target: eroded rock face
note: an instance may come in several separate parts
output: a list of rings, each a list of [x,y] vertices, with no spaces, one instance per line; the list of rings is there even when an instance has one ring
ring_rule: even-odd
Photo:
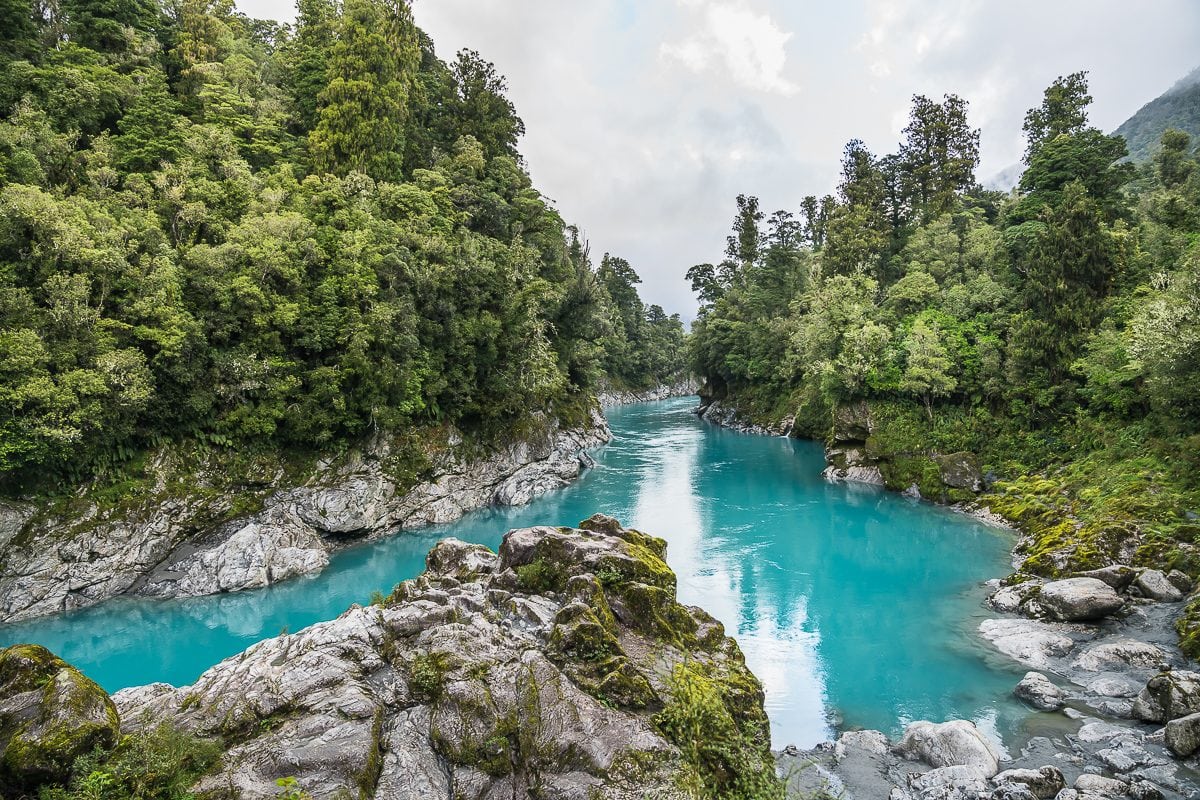
[[[198,790],[231,787],[243,799],[276,797],[276,778],[291,776],[317,800],[338,796],[419,797],[427,800],[532,796],[585,800],[595,798],[686,797],[685,787],[697,780],[726,791],[774,779],[762,690],[721,625],[699,609],[680,606],[675,599],[675,577],[663,560],[664,542],[597,515],[575,530],[544,527],[510,531],[498,553],[450,539],[431,550],[424,575],[398,585],[384,606],[354,607],[338,619],[262,642],[206,671],[192,687],[176,688],[160,684],[122,691],[114,697],[126,729],[139,729],[167,719],[197,736],[222,736],[230,746],[217,773],[202,778]]]
[[[172,496],[164,477],[143,504],[101,511],[94,506],[60,515],[7,506],[0,508],[0,540],[11,539],[0,561],[0,623],[86,607],[125,592],[161,597],[196,596],[261,587],[290,577],[318,572],[327,565],[330,552],[348,542],[381,537],[402,529],[454,521],[470,510],[493,504],[520,505],[543,493],[569,485],[591,461],[583,449],[608,441],[612,437],[599,410],[593,410],[590,422],[578,429],[562,429],[553,418],[540,417],[536,433],[484,453],[468,452],[454,432],[432,455],[428,478],[406,490],[399,487],[390,466],[397,457],[394,442],[381,437],[333,461],[322,462],[301,486],[289,485],[285,474],[263,475],[263,485],[280,487],[264,499],[261,510],[244,516],[234,513],[222,492],[206,492],[204,475],[188,476],[197,489],[184,497]]]
[[[1077,577],[1050,582],[1042,585],[1037,598],[1038,603],[1050,617],[1062,621],[1079,621],[1096,620],[1117,612],[1124,606],[1124,601],[1111,586],[1098,578]]]
[[[96,749],[107,750],[115,745],[119,731],[118,713],[108,696],[99,686],[43,647],[36,645],[17,645],[0,651],[0,796],[17,796],[18,789],[67,780],[71,766],[77,758]]]

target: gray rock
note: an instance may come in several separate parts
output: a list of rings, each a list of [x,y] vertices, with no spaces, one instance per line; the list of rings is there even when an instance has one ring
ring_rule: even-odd
[[[833,438],[835,442],[865,441],[870,435],[874,427],[869,406],[865,400],[839,406],[833,411]]]
[[[583,450],[612,438],[598,409],[593,409],[590,421],[579,429],[562,429],[554,419],[540,415],[528,436],[483,454],[465,447],[459,434],[450,430],[444,445],[433,449],[428,478],[403,492],[391,475],[397,442],[380,435],[341,457],[320,462],[302,485],[292,485],[285,474],[263,474],[264,496],[260,512],[233,518],[225,493],[197,491],[180,498],[177,485],[212,486],[211,465],[183,470],[165,451],[152,462],[156,486],[145,497],[118,510],[103,510],[88,501],[87,486],[67,513],[34,515],[32,507],[0,506],[0,540],[20,542],[6,548],[5,572],[0,578],[0,624],[86,607],[127,592],[160,597],[204,595],[259,587],[324,569],[331,551],[351,542],[391,535],[398,530],[454,521],[468,511],[492,504],[517,505],[573,481],[589,461]],[[211,519],[229,520],[214,526]]]
[[[1099,619],[1119,611],[1125,603],[1111,586],[1096,578],[1081,577],[1053,581],[1043,585],[1038,596],[1038,603],[1050,617],[1063,621],[1086,621]]]
[[[1129,784],[1125,782],[1088,773],[1082,773],[1075,781],[1073,787],[1080,792],[1088,792],[1105,797],[1122,797],[1127,793]]]
[[[697,394],[700,388],[697,380],[693,377],[687,376],[675,381],[645,390],[638,391],[618,390],[611,387],[601,388],[597,394],[597,399],[602,409],[612,408],[630,404],[693,396]]]
[[[947,487],[979,492],[983,487],[983,473],[977,456],[967,451],[942,455],[935,455],[931,458],[938,467],[941,481]]]
[[[1181,758],[1186,758],[1200,749],[1200,712],[1169,720],[1165,727],[1165,741],[1172,753]]]
[[[920,800],[955,800],[969,798],[988,789],[987,777],[979,767],[970,765],[951,765],[933,769],[925,773],[915,774],[909,779],[909,787]]]
[[[1200,712],[1200,674],[1191,671],[1174,670],[1161,673],[1151,678],[1134,701],[1133,713],[1136,718],[1148,722],[1164,723],[1177,718]]]
[[[1072,638],[1051,625],[1037,620],[1017,619],[993,619],[982,621],[979,629],[981,637],[990,642],[1001,652],[1034,669],[1050,669],[1054,659],[1067,655],[1074,647],[1075,643]]]
[[[477,546],[448,539],[430,551],[424,575],[400,584],[382,606],[354,607],[337,619],[262,642],[206,671],[193,686],[178,689],[160,684],[118,692],[114,697],[126,730],[138,730],[168,720],[194,735],[221,737],[227,749],[218,769],[195,785],[194,792],[219,791],[250,800],[276,798],[275,778],[288,774],[315,800],[360,795],[434,800],[538,796],[578,800],[649,796],[683,800],[684,754],[655,725],[656,714],[675,706],[673,685],[681,670],[699,670],[723,696],[740,729],[761,732],[733,762],[769,775],[768,730],[760,686],[746,668],[739,649],[707,613],[676,604],[673,575],[662,560],[664,543],[597,515],[577,529],[539,528],[509,531],[497,556]],[[593,575],[603,567],[607,577],[603,585]]]
[[[1044,674],[1032,671],[1027,673],[1014,689],[1015,695],[1035,708],[1045,711],[1054,711],[1060,709],[1065,705],[1066,693],[1047,678]]]
[[[1105,641],[1090,647],[1073,660],[1072,666],[1079,669],[1095,672],[1110,670],[1114,668],[1129,669],[1147,669],[1156,668],[1167,659],[1167,654],[1160,648],[1147,642],[1129,638],[1121,638],[1116,640]]]
[[[1122,698],[1135,697],[1139,691],[1138,687],[1124,680],[1112,677],[1099,677],[1089,683],[1086,687],[1088,691],[1103,697]]]
[[[977,768],[987,779],[999,772],[999,761],[1002,755],[996,745],[969,721],[955,720],[939,724],[926,721],[911,723],[894,749],[897,754],[909,760],[921,761],[934,767],[965,766]]]
[[[1138,780],[1131,783],[1128,793],[1129,796],[1135,800],[1164,800],[1164,796],[1161,789],[1150,782],[1145,780]]]
[[[1118,592],[1123,592],[1132,584],[1138,573],[1136,569],[1123,565],[1112,565],[1101,568],[1077,573],[1075,577],[1091,577],[1101,580]]]
[[[995,785],[1000,786],[1007,783],[1014,784],[1021,784],[1027,787],[1033,796],[1042,800],[1055,797],[1067,784],[1063,773],[1057,767],[1046,765],[1037,770],[1031,769],[1010,769],[997,774],[992,780]]]
[[[1134,581],[1134,586],[1142,596],[1160,602],[1180,602],[1185,594],[1171,582],[1164,573],[1158,570],[1148,569],[1142,571]]]
[[[1185,595],[1191,591],[1193,587],[1193,583],[1190,577],[1185,573],[1176,569],[1167,573],[1167,578],[1175,588]]]

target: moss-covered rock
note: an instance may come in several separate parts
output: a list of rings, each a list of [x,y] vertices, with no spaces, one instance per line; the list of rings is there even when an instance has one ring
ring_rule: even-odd
[[[116,745],[120,727],[116,709],[106,693],[96,684],[64,661],[39,645],[17,645],[0,651],[0,780],[0,786],[27,787],[68,781],[75,759],[97,750],[109,750]]]

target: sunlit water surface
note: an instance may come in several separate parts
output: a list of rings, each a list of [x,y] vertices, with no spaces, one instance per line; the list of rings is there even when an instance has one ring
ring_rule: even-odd
[[[823,450],[815,443],[739,434],[701,423],[691,412],[693,398],[617,408],[608,414],[615,440],[594,453],[599,464],[571,487],[516,509],[490,509],[471,514],[457,523],[407,533],[338,553],[323,574],[256,591],[184,600],[118,599],[82,612],[0,628],[0,645],[31,640],[53,649],[111,691],[152,681],[189,684],[207,667],[261,639],[338,616],[345,608],[422,571],[424,555],[437,539],[451,536],[495,548],[509,528],[538,524],[575,524],[598,510],[668,540],[668,561],[679,576],[680,601],[705,607],[738,639],[752,669],[764,683],[775,745],[809,746],[828,737],[834,726],[876,728],[895,733],[911,720],[969,718],[1008,738],[1026,715],[1009,695],[1020,674],[991,654],[973,633],[983,615],[981,581],[1005,572],[1011,535],[949,511],[870,487],[829,484],[820,477]]]

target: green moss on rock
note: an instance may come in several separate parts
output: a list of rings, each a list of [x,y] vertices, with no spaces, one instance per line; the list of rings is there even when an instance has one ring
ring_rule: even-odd
[[[40,785],[67,782],[76,759],[95,751],[109,751],[116,745],[120,727],[116,709],[103,689],[64,661],[38,645],[17,645],[0,651],[0,699],[6,710],[0,714],[0,788],[18,789]]]

